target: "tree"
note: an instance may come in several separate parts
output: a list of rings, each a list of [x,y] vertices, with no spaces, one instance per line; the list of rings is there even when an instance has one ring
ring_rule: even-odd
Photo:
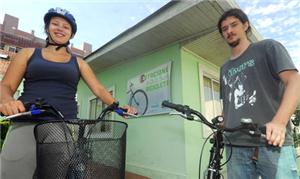
[[[297,119],[299,123],[300,119],[300,109],[298,110],[296,110],[294,114],[296,119],[296,121]]]
[[[5,139],[9,126],[8,122],[7,124],[1,124],[0,127],[0,135],[1,133],[0,142],[0,151],[1,151],[3,143]]]
[[[296,148],[300,146],[300,131],[299,127],[300,121],[300,110],[296,110],[292,117],[291,118],[293,125],[294,123],[293,135],[294,141],[294,145]]]

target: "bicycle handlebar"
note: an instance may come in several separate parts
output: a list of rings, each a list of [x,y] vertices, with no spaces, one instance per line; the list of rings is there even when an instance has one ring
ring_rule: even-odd
[[[8,116],[2,116],[1,115],[0,120],[8,120],[13,119],[18,117],[27,116],[32,116],[40,114],[46,112],[46,110],[41,109],[37,109],[35,110],[29,111],[16,114]]]
[[[127,113],[127,109],[126,109],[119,107],[119,103],[118,102],[114,102],[110,105],[109,105],[104,109],[103,109],[101,113],[97,119],[99,120],[103,120],[103,119],[107,112],[111,112],[112,111],[123,117],[126,116],[138,117],[134,114]]]
[[[26,110],[26,112],[24,112],[8,116],[0,116],[0,121],[8,121],[19,118],[20,117],[28,117],[35,116],[48,113],[47,114],[50,116],[55,116],[61,119],[64,119],[64,117],[61,112],[54,107],[44,102],[44,99],[40,98],[37,98],[35,102],[31,103],[28,102],[24,103],[24,106]]]
[[[163,101],[162,106],[170,108],[175,110],[182,114],[179,114],[189,120],[194,120],[203,123],[209,127],[214,130],[213,135],[211,142],[213,144],[210,153],[209,163],[207,169],[207,173],[205,174],[206,178],[213,179],[220,179],[221,177],[220,171],[221,169],[222,150],[224,146],[223,139],[223,132],[234,132],[236,131],[245,132],[250,135],[260,137],[265,137],[266,129],[264,125],[264,127],[260,127],[252,122],[252,119],[241,119],[241,125],[233,128],[227,128],[222,125],[223,121],[223,117],[217,116],[210,122],[199,112],[193,109],[186,105],[176,104],[172,103],[168,101]],[[202,151],[199,164],[199,179],[200,179],[201,175],[201,163]],[[200,119],[195,119],[196,116]],[[227,163],[228,159],[223,165]],[[229,157],[230,159],[231,153]],[[203,147],[202,150],[203,152]]]
[[[45,103],[43,99],[37,99],[35,103],[26,103],[24,104],[25,108],[28,111],[20,113],[8,116],[1,116],[0,114],[0,122],[3,121],[8,121],[21,117],[28,117],[35,116],[46,113],[52,115],[50,116],[55,116],[61,119],[64,119],[64,117],[61,112],[54,107],[46,103]],[[118,115],[123,116],[131,116],[135,117],[137,116],[133,114],[127,113],[127,109],[126,109],[119,107],[118,108],[119,104],[118,102],[114,102],[114,103],[106,107],[102,112],[98,118],[99,120],[103,119],[107,112],[112,111],[116,112]]]
[[[178,104],[171,103],[168,101],[163,101],[162,104],[162,106],[167,107],[173,109],[177,110],[176,111],[184,113],[188,108],[189,110],[189,106],[185,106]]]
[[[266,134],[266,127],[264,126],[258,126],[258,124],[254,124],[251,119],[242,119],[241,121],[241,125],[234,128],[227,128],[220,125],[219,124],[223,121],[219,121],[221,120],[216,118],[221,117],[219,116],[213,119],[213,123],[209,122],[201,113],[197,111],[192,109],[188,106],[187,105],[175,104],[168,101],[162,101],[162,106],[170,108],[175,110],[185,115],[185,117],[189,120],[195,120],[194,116],[192,115],[197,115],[195,116],[199,117],[200,121],[212,129],[218,129],[227,132],[232,132],[244,130],[248,129],[248,134],[256,136],[261,136]]]
[[[163,101],[162,104],[162,106],[167,107],[173,109],[174,109],[179,112],[185,115],[188,120],[195,120],[193,114],[200,118],[201,122],[202,122],[208,126],[209,127],[213,129],[217,129],[217,126],[209,122],[208,121],[201,113],[197,111],[192,109],[188,106],[187,105],[175,104],[168,101]]]

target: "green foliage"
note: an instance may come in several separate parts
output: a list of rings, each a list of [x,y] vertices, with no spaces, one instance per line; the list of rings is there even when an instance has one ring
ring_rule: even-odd
[[[300,121],[300,110],[296,110],[298,111],[295,111],[294,116],[295,114],[295,119],[298,119],[296,120]]]
[[[1,124],[0,127],[0,132],[1,136],[0,141],[0,151],[1,151],[4,140],[6,136],[7,130],[8,132],[9,124]]]
[[[300,121],[300,110],[297,110],[292,117],[292,121],[294,125],[293,133],[294,143],[295,148],[300,147],[300,125],[299,127]]]

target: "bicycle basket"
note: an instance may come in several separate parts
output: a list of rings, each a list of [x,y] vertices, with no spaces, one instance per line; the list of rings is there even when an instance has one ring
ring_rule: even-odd
[[[126,136],[127,124],[119,121],[114,121],[104,120],[100,121],[92,120],[81,120],[79,121],[69,121],[65,122],[61,121],[51,121],[44,123],[37,124],[34,129],[34,133],[37,145],[37,177],[43,179],[114,179],[125,178],[125,165],[126,143]]]

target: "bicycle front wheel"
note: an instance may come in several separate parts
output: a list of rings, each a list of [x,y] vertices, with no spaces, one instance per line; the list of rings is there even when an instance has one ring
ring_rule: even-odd
[[[138,114],[140,115],[144,115],[146,113],[148,106],[148,98],[146,92],[140,89],[139,89],[135,91],[131,97],[129,101],[129,105],[137,109]]]

